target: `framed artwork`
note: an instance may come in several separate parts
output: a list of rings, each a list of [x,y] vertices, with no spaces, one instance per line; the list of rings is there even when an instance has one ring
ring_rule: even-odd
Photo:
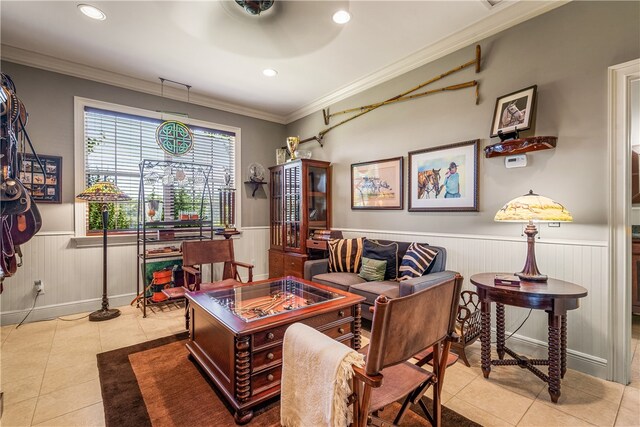
[[[530,129],[533,112],[537,86],[535,85],[510,94],[497,98],[496,103],[491,130],[491,137],[498,136],[499,132],[504,133],[508,133]]]
[[[31,153],[20,154],[20,161],[21,169],[19,178],[30,193],[35,201],[39,203],[61,203],[62,175],[62,157],[58,156],[38,155],[41,162],[47,173],[43,173],[39,163]]]
[[[409,211],[478,211],[479,140],[472,140],[453,144],[409,152]]]
[[[399,210],[404,208],[403,199],[403,157],[397,157],[388,159],[359,163],[351,165],[351,209],[388,210],[396,209]]]

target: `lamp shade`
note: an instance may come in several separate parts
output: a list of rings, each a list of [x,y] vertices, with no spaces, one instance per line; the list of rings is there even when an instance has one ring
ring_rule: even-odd
[[[494,218],[495,221],[522,222],[536,221],[539,222],[571,222],[573,219],[569,211],[561,204],[551,199],[534,193],[531,189],[528,194],[517,197],[505,204],[496,214]]]
[[[124,201],[130,200],[129,196],[117,187],[114,183],[106,181],[100,181],[92,185],[80,194],[76,196],[79,199],[91,202],[97,202],[104,203]]]

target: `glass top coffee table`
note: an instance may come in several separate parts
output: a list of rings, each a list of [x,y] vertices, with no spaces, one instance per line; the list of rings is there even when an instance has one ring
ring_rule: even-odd
[[[235,410],[234,416],[237,423],[242,424],[251,421],[254,406],[279,395],[282,361],[282,342],[286,328],[296,322],[304,323],[357,350],[360,346],[360,336],[361,322],[360,303],[364,301],[364,297],[293,277],[284,277],[245,284],[227,285],[212,291],[187,292],[189,323],[189,340],[186,344],[191,356],[204,370]]]
[[[331,290],[327,290],[310,283],[303,282],[298,279],[287,277],[248,286],[240,286],[219,290],[206,292],[212,303],[218,304],[245,322],[251,322],[284,313],[293,311],[344,298],[346,296]]]

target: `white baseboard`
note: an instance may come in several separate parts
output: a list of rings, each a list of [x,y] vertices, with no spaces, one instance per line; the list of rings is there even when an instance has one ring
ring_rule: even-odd
[[[567,348],[567,367],[603,379],[607,379],[607,360],[573,350]],[[548,343],[531,338],[515,334],[507,341],[507,346],[514,351],[520,354],[526,355],[530,355],[540,351],[548,352]],[[493,336],[495,336],[495,329],[493,329]],[[546,373],[546,368],[542,371]],[[507,331],[506,336],[510,335]]]
[[[101,298],[77,301],[61,304],[37,307],[30,314],[25,323],[53,319],[57,317],[89,312],[99,309],[101,306]],[[29,309],[18,310],[0,313],[0,325],[18,324],[29,311]],[[134,299],[135,293],[112,296],[109,297],[109,306],[114,308],[128,305]],[[268,278],[268,274],[258,274],[253,277],[254,281],[263,280]],[[243,281],[247,281],[247,277],[242,277]]]
[[[48,320],[63,316],[71,315],[81,313],[91,312],[100,309],[101,305],[101,298],[95,298],[95,299],[75,301],[61,304],[35,307],[24,323],[29,323],[37,321]],[[0,314],[0,325],[18,324],[29,311],[29,309],[4,312]],[[110,308],[114,308],[128,305],[136,295],[133,293],[113,296],[109,296],[109,304]]]

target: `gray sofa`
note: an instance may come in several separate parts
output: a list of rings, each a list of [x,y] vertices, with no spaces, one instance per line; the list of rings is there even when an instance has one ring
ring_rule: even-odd
[[[362,317],[371,320],[372,316],[369,310],[369,306],[373,306],[378,295],[384,295],[390,298],[396,298],[411,294],[448,278],[455,276],[455,272],[445,271],[446,265],[446,249],[442,247],[430,246],[430,248],[438,251],[438,255],[423,276],[402,281],[377,281],[367,282],[356,273],[334,272],[328,273],[328,258],[308,261],[304,265],[304,278],[328,286],[360,295],[366,298],[362,308]],[[410,242],[398,242],[398,264],[400,264]],[[383,244],[388,244],[393,242],[384,240],[377,240]]]

